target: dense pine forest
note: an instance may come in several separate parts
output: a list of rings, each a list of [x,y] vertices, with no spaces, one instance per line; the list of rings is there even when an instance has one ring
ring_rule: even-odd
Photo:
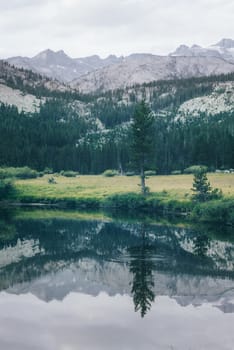
[[[51,168],[55,171],[68,170],[74,170],[84,174],[97,174],[102,172],[106,169],[117,169],[125,172],[133,170],[131,162],[131,149],[130,145],[131,133],[130,123],[136,105],[140,100],[145,99],[154,113],[154,150],[149,168],[156,170],[160,174],[169,174],[173,171],[182,171],[190,165],[201,164],[208,166],[210,170],[234,167],[234,114],[233,110],[217,113],[213,115],[203,112],[196,116],[188,116],[184,118],[178,118],[178,108],[185,101],[201,96],[205,96],[211,93],[214,85],[219,82],[234,81],[234,73],[217,77],[186,79],[174,81],[157,82],[105,93],[85,96],[69,91],[59,92],[47,90],[43,87],[37,89],[37,96],[42,97],[46,91],[47,101],[41,104],[40,111],[29,114],[18,111],[16,107],[0,104],[0,166],[29,166],[38,170],[42,170],[47,167]],[[19,89],[23,82],[19,79],[8,83]],[[24,85],[26,90],[33,94],[35,88]]]

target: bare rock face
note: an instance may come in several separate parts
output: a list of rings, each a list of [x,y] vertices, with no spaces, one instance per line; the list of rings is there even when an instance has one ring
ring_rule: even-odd
[[[85,93],[91,92],[111,90],[139,84],[148,83],[153,81],[162,80],[176,79],[223,74],[234,72],[234,63],[225,61],[224,59],[219,57],[205,56],[159,56],[144,54],[137,55],[132,55],[126,58],[121,62],[95,71],[87,74],[75,80],[71,84],[71,86]]]
[[[82,58],[71,58],[62,50],[55,52],[49,49],[46,50],[31,58],[25,57],[14,57],[7,59],[9,63],[17,67],[21,68],[29,69],[35,72],[42,74],[51,78],[56,79],[62,82],[68,82],[85,74],[92,71],[117,62],[122,59],[112,55],[108,56],[107,58],[103,59],[96,55],[91,56]]]
[[[44,99],[39,99],[35,96],[31,94],[26,94],[22,93],[22,91],[14,89],[2,84],[0,84],[0,103],[8,104],[9,105],[13,105],[17,107],[19,111],[23,111],[27,113],[31,113],[39,111],[40,104],[44,102]]]

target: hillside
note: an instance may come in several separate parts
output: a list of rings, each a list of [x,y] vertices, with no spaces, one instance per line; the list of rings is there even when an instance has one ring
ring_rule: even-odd
[[[16,106],[20,111],[31,112],[39,111],[40,104],[45,102],[46,98],[50,98],[62,96],[64,98],[72,94],[77,95],[77,92],[64,84],[57,81],[25,69],[15,67],[4,61],[0,61],[0,102],[7,104]]]
[[[70,91],[71,89],[65,85],[55,80],[52,80],[45,76],[38,74],[32,72],[31,70],[21,69],[9,64],[5,61],[0,60],[0,77],[1,83],[3,83],[10,87],[14,88],[18,88],[23,91],[28,92],[34,92],[35,94],[39,94],[43,91],[45,94],[49,94],[50,91],[56,90],[62,92]]]

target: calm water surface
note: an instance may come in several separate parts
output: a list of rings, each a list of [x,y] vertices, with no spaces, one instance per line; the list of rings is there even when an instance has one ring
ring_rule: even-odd
[[[234,350],[234,232],[222,228],[183,228],[170,225],[148,224],[144,221],[135,222],[123,220],[89,220],[56,218],[32,219],[21,216],[1,216],[0,225],[0,350],[122,350],[155,350],[160,349],[177,350],[216,350]]]

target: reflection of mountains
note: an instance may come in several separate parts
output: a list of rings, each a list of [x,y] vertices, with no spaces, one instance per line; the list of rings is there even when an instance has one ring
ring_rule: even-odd
[[[43,299],[48,300],[55,298],[61,299],[71,291],[81,291],[95,295],[104,290],[110,294],[123,293],[133,293],[136,299],[135,306],[142,295],[134,293],[134,277],[136,287],[142,276],[146,276],[145,282],[150,277],[149,284],[156,295],[170,295],[177,296],[177,300],[182,304],[192,303],[199,304],[204,298],[215,302],[223,292],[225,300],[226,290],[230,290],[228,296],[232,295],[234,273],[233,269],[234,245],[229,242],[213,240],[196,232],[164,226],[144,226],[145,240],[143,244],[142,237],[141,226],[136,224],[126,224],[63,220],[28,220],[15,222],[15,236],[0,242],[0,288],[19,293],[30,291]],[[153,300],[149,289],[148,296]]]

